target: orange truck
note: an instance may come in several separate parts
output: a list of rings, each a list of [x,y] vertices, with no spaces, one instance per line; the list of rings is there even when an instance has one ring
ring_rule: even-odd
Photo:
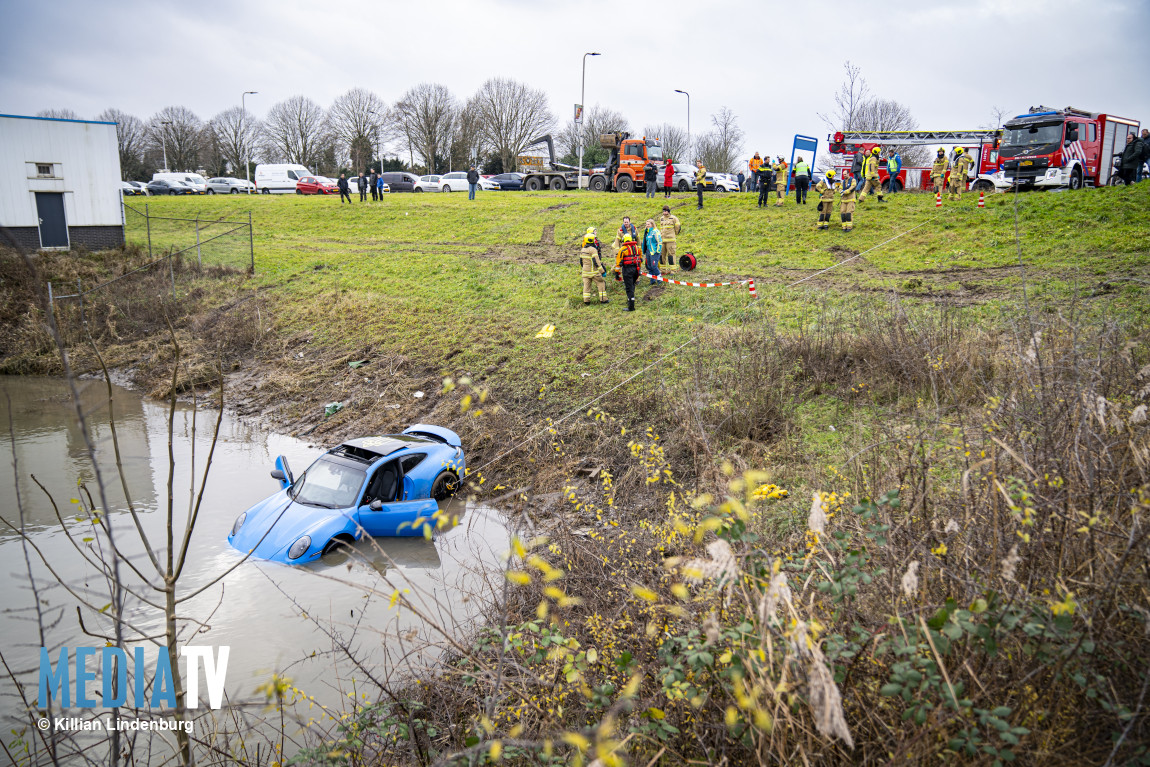
[[[653,161],[659,168],[657,179],[662,177],[663,169],[663,150],[660,140],[656,138],[632,138],[628,132],[622,131],[600,134],[600,146],[610,151],[610,157],[603,172],[592,174],[589,180],[589,188],[594,191],[617,191],[627,193],[635,191],[645,191],[644,169],[648,161]]]

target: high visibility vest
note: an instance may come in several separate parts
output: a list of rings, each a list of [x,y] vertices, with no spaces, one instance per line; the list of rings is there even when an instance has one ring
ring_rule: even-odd
[[[795,176],[810,176],[809,166],[803,161],[801,161],[795,165]]]
[[[623,243],[618,256],[618,262],[620,266],[632,266],[639,267],[642,263],[641,253],[639,249],[638,243],[632,241]]]

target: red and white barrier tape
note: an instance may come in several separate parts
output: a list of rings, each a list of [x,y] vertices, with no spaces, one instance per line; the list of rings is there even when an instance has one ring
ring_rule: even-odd
[[[659,275],[653,275],[643,272],[641,276],[660,281],[672,284],[684,286],[708,288],[714,287],[735,286],[747,285],[752,298],[758,298],[753,277],[743,281],[735,281],[715,283],[699,283],[676,280]]]

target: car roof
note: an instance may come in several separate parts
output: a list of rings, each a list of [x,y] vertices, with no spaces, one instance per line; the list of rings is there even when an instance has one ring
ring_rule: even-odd
[[[329,452],[372,461],[379,457],[386,456],[408,447],[419,445],[434,445],[439,443],[424,437],[411,434],[386,435],[365,437],[349,440],[343,443]]]

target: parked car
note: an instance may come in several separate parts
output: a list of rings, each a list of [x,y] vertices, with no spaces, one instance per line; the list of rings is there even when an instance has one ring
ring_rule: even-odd
[[[157,179],[147,184],[148,193],[152,195],[180,195],[197,194],[196,190],[181,181]]]
[[[468,191],[467,172],[460,171],[449,173],[441,177],[441,191],[445,192],[460,191]],[[477,189],[482,190],[500,190],[499,183],[489,178],[485,178],[481,176],[477,185]]]
[[[385,191],[394,192],[413,192],[420,178],[410,173],[402,172],[387,172],[382,174],[382,178],[386,186]]]
[[[197,173],[183,172],[163,172],[153,174],[153,180],[177,181],[191,188],[193,193],[206,194],[207,190],[207,181],[204,177]]]
[[[738,182],[728,174],[714,173],[715,174],[707,173],[707,183],[704,187],[704,191],[733,192],[738,192],[740,189]]]
[[[143,195],[147,195],[148,191],[146,186],[147,182],[137,181],[129,181],[125,182],[132,185],[139,190],[139,194]]]
[[[510,172],[493,176],[489,179],[499,184],[499,190],[510,191],[521,191],[523,188],[523,182],[526,175],[516,172]]]
[[[696,170],[695,166],[684,163],[673,163],[673,167],[674,171],[672,181],[672,185],[674,189],[680,192],[689,191],[693,191],[696,185],[695,180],[695,174]],[[704,185],[704,189],[708,188]]]
[[[122,181],[120,184],[121,195],[126,196],[133,196],[144,195],[145,193],[142,189],[129,182]]]
[[[304,195],[315,194],[334,194],[338,191],[336,185],[324,177],[310,176],[302,176],[297,181],[296,190],[296,194]]]
[[[415,185],[414,192],[441,192],[441,176],[437,175],[426,175],[420,177],[418,181]]]
[[[258,191],[264,194],[277,193],[289,193],[295,191],[297,182],[300,177],[312,175],[311,171],[303,165],[295,164],[258,164],[255,170],[255,185]]]
[[[281,488],[237,517],[227,538],[230,544],[244,554],[288,564],[301,564],[319,559],[323,554],[367,536],[422,536],[435,529],[439,500],[445,500],[456,492],[460,477],[465,475],[465,460],[459,436],[444,427],[416,423],[402,433],[348,440],[322,455],[303,473],[294,477],[284,456],[277,457],[272,475]]]
[[[235,194],[246,193],[250,190],[254,191],[255,187],[249,182],[243,179],[227,177],[216,177],[208,180],[207,185],[207,194]]]

